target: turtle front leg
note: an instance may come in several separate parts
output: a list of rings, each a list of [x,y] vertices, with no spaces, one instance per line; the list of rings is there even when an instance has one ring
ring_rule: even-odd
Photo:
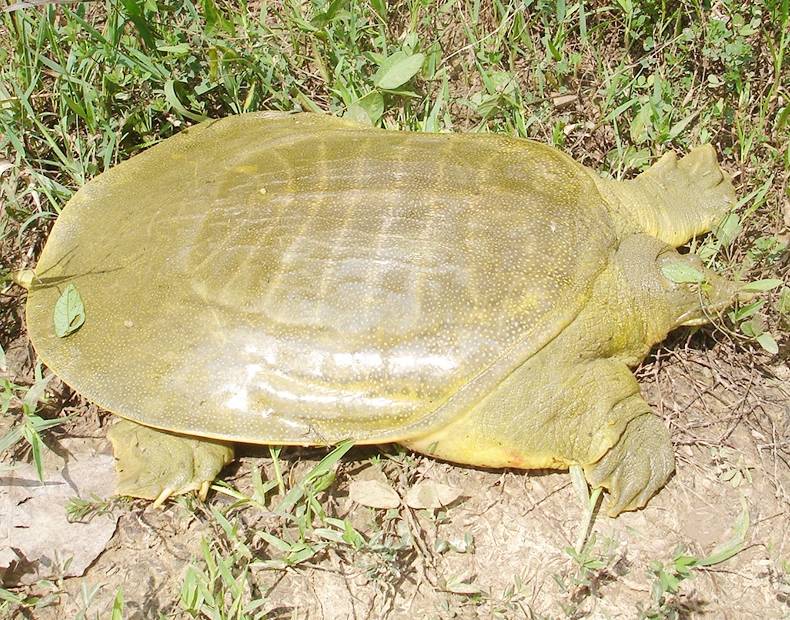
[[[632,180],[622,182],[598,179],[599,186],[614,202],[613,206],[635,224],[637,229],[676,247],[685,244],[693,237],[708,232],[736,205],[736,197],[730,178],[719,166],[713,147],[709,144],[694,148],[680,160],[672,151],[666,154],[647,170]]]
[[[159,506],[170,496],[197,491],[201,499],[205,499],[209,486],[223,467],[232,461],[234,452],[232,444],[215,440],[178,435],[138,424],[121,418],[108,432],[117,463],[116,467],[119,475],[118,494],[154,500],[154,506]]]
[[[649,498],[665,483],[674,469],[674,459],[667,430],[639,393],[639,387],[629,368],[617,359],[604,358],[569,366],[554,363],[547,349],[514,372],[465,416],[427,435],[400,441],[406,446],[417,451],[451,461],[486,467],[543,468],[565,468],[574,464],[583,465],[588,480],[593,487],[603,487],[609,490],[608,511],[611,516],[644,506]]]
[[[609,493],[606,509],[609,516],[615,516],[624,511],[635,510],[646,505],[647,501],[663,486],[675,469],[673,452],[668,431],[662,421],[655,415],[649,411],[649,407],[640,396],[634,396],[629,406],[643,406],[646,413],[630,420],[617,443],[598,461],[584,466],[585,476],[592,487],[605,487]]]

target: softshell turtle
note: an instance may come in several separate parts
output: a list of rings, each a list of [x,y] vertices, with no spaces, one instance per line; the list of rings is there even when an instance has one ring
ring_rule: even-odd
[[[121,474],[119,493],[162,501],[173,494],[206,489],[232,455],[232,443],[327,445],[349,438],[360,444],[395,442],[448,461],[487,467],[558,468],[581,464],[591,485],[608,488],[610,514],[643,506],[673,472],[674,462],[667,429],[643,399],[631,370],[673,327],[700,324],[733,300],[738,287],[707,270],[696,255],[680,255],[674,248],[707,231],[734,205],[734,189],[707,145],[678,160],[671,152],[631,182],[607,181],[554,148],[528,140],[488,134],[434,134],[380,130],[324,115],[261,113],[231,117],[194,126],[96,177],[75,194],[55,223],[34,273],[27,303],[27,328],[38,355],[63,381],[93,402],[125,419],[110,430]],[[68,337],[56,337],[52,315],[60,293],[74,283],[85,304],[85,325]],[[678,284],[664,274],[673,262],[704,275],[704,283]]]

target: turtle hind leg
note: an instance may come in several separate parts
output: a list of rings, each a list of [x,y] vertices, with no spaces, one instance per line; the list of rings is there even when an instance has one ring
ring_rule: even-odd
[[[196,491],[204,498],[211,483],[223,467],[233,460],[233,447],[229,443],[202,438],[194,438],[159,430],[121,419],[110,430],[108,434],[117,461],[116,465],[119,477],[117,494],[154,500],[154,506],[160,505],[170,496]]]
[[[674,458],[668,432],[662,421],[652,413],[646,413],[632,419],[627,425],[618,442],[598,461],[584,467],[585,474],[591,486],[607,488],[609,495],[607,510],[608,514],[613,517],[624,511],[635,510],[646,505],[647,501],[664,485],[674,471]],[[636,400],[643,402],[640,396]]]
[[[676,247],[688,242],[692,237],[707,232],[717,225],[736,204],[736,196],[729,177],[719,166],[713,146],[708,144],[692,149],[684,158],[678,159],[674,153],[667,153],[656,163],[633,180],[613,183],[613,189],[624,210],[642,231]]]

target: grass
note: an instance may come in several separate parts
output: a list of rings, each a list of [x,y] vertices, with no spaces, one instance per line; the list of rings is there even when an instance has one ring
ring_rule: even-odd
[[[383,127],[427,131],[495,131],[549,142],[572,154],[579,161],[618,179],[633,177],[670,149],[682,152],[701,142],[713,142],[741,197],[738,207],[712,235],[691,244],[716,269],[754,284],[759,297],[724,317],[715,336],[745,365],[769,364],[772,356],[786,354],[790,312],[790,290],[787,285],[787,183],[790,172],[790,114],[787,60],[790,37],[790,2],[586,0],[466,0],[217,2],[213,0],[114,0],[99,2],[45,4],[36,8],[7,7],[0,17],[0,290],[4,303],[0,318],[0,404],[6,425],[0,446],[20,458],[32,457],[40,472],[47,427],[78,422],[40,414],[49,380],[41,372],[14,366],[10,354],[22,329],[10,272],[33,265],[47,230],[74,191],[97,174],[202,119],[263,109],[323,111]],[[178,606],[193,617],[254,618],[262,614],[261,573],[299,570],[334,552],[353,558],[390,604],[411,562],[420,555],[420,533],[404,512],[377,516],[367,532],[327,507],[324,491],[333,483],[337,451],[293,484],[280,469],[279,451],[273,451],[271,480],[253,476],[249,492],[219,482],[214,489],[224,503],[196,515],[214,527],[184,578]],[[515,585],[501,597],[483,591],[466,577],[447,576],[446,587],[475,606],[489,600],[515,611]],[[588,526],[583,522],[573,561],[581,564],[585,584],[600,566],[584,544]],[[647,617],[672,617],[667,595],[676,596],[682,579],[643,605]],[[414,475],[415,465],[386,461],[399,485]],[[1,598],[6,609],[29,607],[34,599],[8,592]],[[654,570],[655,577],[683,575],[676,562]],[[118,592],[111,615],[122,618],[125,596]],[[244,522],[261,518],[269,529],[251,532]],[[73,507],[77,515],[93,511],[93,503]]]
[[[640,617],[649,620],[669,619],[673,620],[683,617],[682,597],[677,596],[680,591],[680,586],[683,581],[693,577],[695,571],[718,565],[740,552],[744,545],[749,525],[749,513],[744,500],[744,507],[734,526],[732,535],[708,555],[701,558],[690,555],[679,549],[667,566],[658,560],[650,563],[649,570],[654,579],[651,588],[651,605],[644,609],[640,607]]]
[[[6,378],[0,379],[0,413],[7,415],[13,406],[19,410],[20,414],[11,426],[0,438],[0,454],[12,449],[22,443],[30,450],[38,478],[42,482],[44,478],[42,452],[46,448],[42,438],[43,431],[67,422],[68,417],[61,417],[49,419],[43,418],[38,414],[39,405],[45,398],[45,390],[53,375],[43,376],[41,364],[35,366],[33,385],[28,386],[18,385]]]
[[[216,491],[234,500],[231,504],[208,509],[215,532],[201,541],[201,558],[187,567],[180,591],[180,608],[193,617],[254,619],[267,617],[267,600],[261,585],[261,573],[291,570],[313,565],[331,552],[352,559],[359,571],[380,584],[389,596],[393,594],[389,580],[400,577],[399,554],[413,550],[412,535],[409,531],[392,532],[389,525],[399,519],[397,510],[384,515],[375,532],[366,539],[349,520],[328,516],[324,493],[334,482],[339,460],[353,445],[343,441],[293,484],[285,483],[277,450],[272,450],[272,479],[264,482],[259,468],[253,471],[249,494],[222,482],[213,485]]]

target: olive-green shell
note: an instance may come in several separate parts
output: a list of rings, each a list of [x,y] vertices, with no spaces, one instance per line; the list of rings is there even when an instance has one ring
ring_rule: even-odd
[[[153,426],[195,435],[263,443],[321,444],[349,437],[361,443],[405,439],[435,429],[464,412],[564,328],[582,309],[596,275],[607,265],[616,242],[607,211],[588,171],[555,149],[527,140],[484,134],[428,134],[370,129],[329,116],[265,114],[232,117],[195,126],[98,176],[74,195],[57,220],[38,264],[27,307],[27,324],[37,352],[50,368],[83,396],[116,414]],[[85,302],[86,320],[80,331],[61,339],[54,334],[52,310],[66,284],[74,283]]]

